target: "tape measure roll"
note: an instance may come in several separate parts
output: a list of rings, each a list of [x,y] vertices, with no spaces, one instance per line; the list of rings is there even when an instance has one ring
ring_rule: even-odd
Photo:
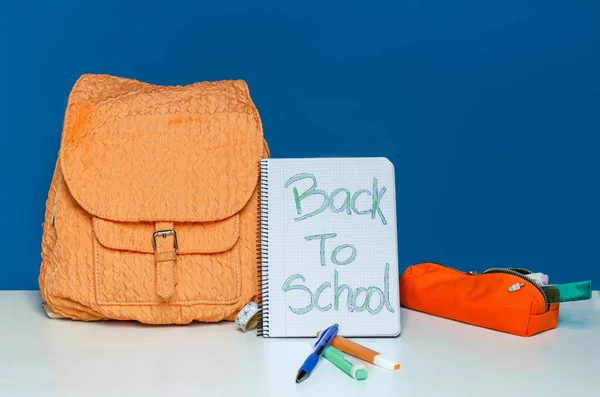
[[[241,328],[243,332],[246,332],[253,329],[257,327],[258,323],[260,308],[255,302],[251,302],[242,308],[236,317],[235,321],[237,325]]]

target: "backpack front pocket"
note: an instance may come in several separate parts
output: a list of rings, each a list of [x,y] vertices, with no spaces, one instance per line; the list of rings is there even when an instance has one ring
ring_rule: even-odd
[[[236,303],[239,299],[241,290],[239,239],[239,215],[221,221],[204,223],[175,223],[173,228],[177,233],[177,251],[174,257],[174,266],[168,270],[174,272],[167,278],[172,279],[173,292],[166,301],[157,293],[161,269],[158,265],[152,238],[155,226],[152,222],[136,223],[125,223],[108,221],[100,218],[94,218],[94,269],[96,301],[100,305],[156,305],[160,304],[179,305],[210,304],[220,305]]]

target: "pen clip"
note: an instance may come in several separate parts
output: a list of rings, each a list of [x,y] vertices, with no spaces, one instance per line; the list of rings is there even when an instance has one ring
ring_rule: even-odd
[[[323,337],[324,333],[324,331],[321,331],[319,334],[319,335],[315,343],[314,344],[315,346],[320,342]]]
[[[333,326],[338,327],[338,325],[337,323],[333,325],[326,328],[325,330],[319,331],[318,336],[318,338],[314,345],[317,345],[323,338],[323,336],[327,334],[327,330],[328,332]]]

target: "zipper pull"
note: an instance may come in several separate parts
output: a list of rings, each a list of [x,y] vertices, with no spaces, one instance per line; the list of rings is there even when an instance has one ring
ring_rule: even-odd
[[[477,275],[477,272],[473,270],[471,270],[467,272],[467,275]]]
[[[526,283],[521,282],[511,285],[508,289],[508,292],[514,292],[519,290],[526,285],[524,284]]]
[[[56,204],[56,200],[55,200],[52,208],[51,217],[51,225],[54,226],[55,222],[55,214]]]

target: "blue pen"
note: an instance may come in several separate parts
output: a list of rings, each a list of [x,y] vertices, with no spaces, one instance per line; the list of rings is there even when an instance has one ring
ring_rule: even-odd
[[[337,323],[324,330],[315,345],[314,351],[309,355],[302,365],[300,369],[297,374],[296,383],[299,383],[305,380],[310,374],[315,367],[318,361],[322,354],[334,339],[338,332],[339,327]]]

